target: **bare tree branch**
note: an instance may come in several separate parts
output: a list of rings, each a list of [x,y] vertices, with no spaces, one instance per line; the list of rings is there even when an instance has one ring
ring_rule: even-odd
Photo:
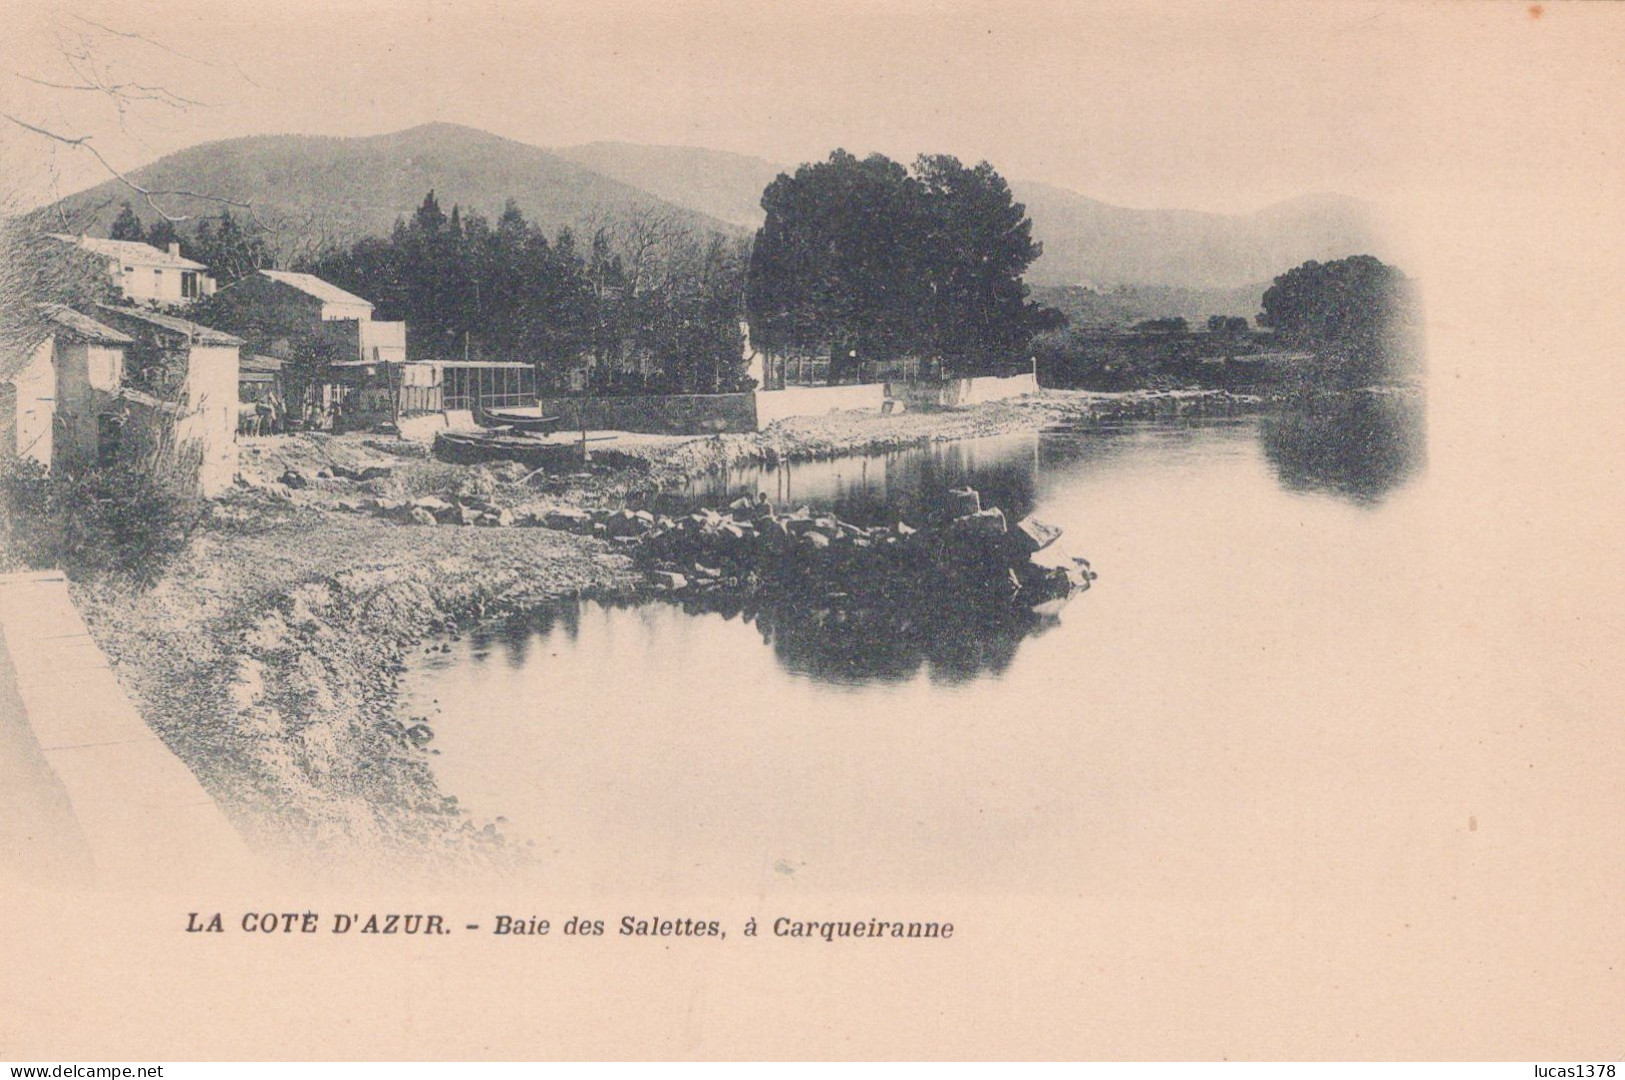
[[[131,82],[106,84],[91,80],[81,84],[57,83],[18,73],[17,78],[43,87],[62,90],[96,92],[122,100],[155,101],[178,109],[190,106],[213,107],[211,103],[185,97],[161,87]]]
[[[139,32],[117,30],[75,13],[69,13],[72,18],[110,36],[137,41],[177,57],[208,67],[218,66],[213,63],[173,48]]]
[[[258,217],[253,204],[223,196],[180,189],[150,189],[136,183],[111,163],[93,144],[90,135],[73,137],[60,134],[27,122],[9,113],[0,112],[1,117],[24,129],[70,147],[88,151],[117,180],[141,196],[154,212],[173,223],[191,220],[192,214],[170,214],[155,202],[158,197],[192,198],[247,210],[258,224]]]

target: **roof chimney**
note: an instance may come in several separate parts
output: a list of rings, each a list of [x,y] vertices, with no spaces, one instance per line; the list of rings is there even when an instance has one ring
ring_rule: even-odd
[[[168,253],[175,258],[179,258],[181,254],[179,242],[170,242],[168,245]]]

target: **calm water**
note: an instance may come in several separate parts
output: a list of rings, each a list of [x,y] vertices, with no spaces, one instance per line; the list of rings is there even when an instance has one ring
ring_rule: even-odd
[[[1065,529],[1064,544],[1093,562],[1100,580],[1055,619],[989,627],[927,622],[877,641],[796,610],[700,611],[662,602],[621,606],[582,601],[535,614],[526,623],[486,628],[425,659],[408,677],[408,712],[431,718],[439,782],[480,820],[503,816],[506,834],[539,850],[549,882],[588,889],[728,890],[794,882],[825,889],[1074,889],[1081,869],[1156,874],[1184,844],[1201,863],[1217,830],[1250,822],[1281,778],[1262,771],[1280,753],[1335,755],[1350,726],[1378,720],[1403,692],[1406,596],[1425,580],[1417,563],[1418,431],[1389,403],[1367,400],[1317,422],[1290,415],[1204,422],[1152,422],[971,441],[896,454],[720,476],[670,498],[674,505],[763,490],[787,507],[805,503],[864,524],[931,519],[944,489],[969,483],[1013,517],[1032,512]]]

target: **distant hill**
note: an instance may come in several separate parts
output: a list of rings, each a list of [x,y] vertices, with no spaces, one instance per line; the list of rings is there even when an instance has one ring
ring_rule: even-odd
[[[786,167],[750,155],[682,146],[655,146],[616,142],[595,142],[579,146],[555,148],[551,152],[614,179],[709,216],[754,230],[761,225],[764,215],[759,202],[763,191]]]
[[[131,173],[133,181],[153,190],[186,189],[252,203],[266,219],[319,233],[327,240],[348,241],[364,235],[387,235],[398,217],[411,214],[431,187],[444,210],[456,203],[494,219],[509,197],[550,235],[566,225],[579,230],[600,214],[617,215],[662,209],[696,228],[740,234],[744,229],[696,210],[680,206],[545,150],[463,126],[437,123],[379,136],[344,138],[309,136],[258,136],[207,143],[172,154]],[[65,214],[77,229],[103,235],[130,191],[111,180],[34,213],[55,224]],[[201,215],[219,214],[218,202],[170,196],[162,200],[167,211]],[[138,199],[130,200],[148,224],[157,216]]]
[[[1107,289],[1121,284],[1178,286],[1196,289],[1226,289],[1269,280],[1308,259],[1328,260],[1354,254],[1385,254],[1373,208],[1361,201],[1337,195],[1308,195],[1242,216],[1179,210],[1142,210],[1117,207],[1050,184],[1018,181],[1011,186],[1033,220],[1035,236],[1044,243],[1045,254],[1027,275],[1031,283],[1054,285],[1082,284]]]
[[[1126,328],[1145,320],[1177,316],[1185,318],[1193,328],[1204,326],[1210,315],[1240,316],[1251,322],[1262,306],[1262,298],[1271,281],[1228,288],[1201,289],[1177,286],[1149,285],[1120,285],[1107,289],[1078,286],[1033,285],[1031,299],[1062,311],[1073,328]]]
[[[1031,284],[1084,285],[1109,291],[1121,285],[1157,285],[1199,290],[1252,288],[1311,258],[1325,260],[1359,253],[1384,254],[1372,208],[1358,200],[1336,195],[1307,195],[1243,216],[1180,210],[1145,210],[1117,207],[1051,184],[1011,181],[1015,196],[1026,205],[1046,252],[1027,275]],[[760,196],[763,188],[782,172],[793,172],[795,167],[737,154],[686,147],[647,146],[623,143],[594,143],[553,152],[692,210],[753,228],[761,224]]]
[[[760,193],[786,166],[746,155],[688,147],[604,142],[547,150],[458,125],[437,122],[386,135],[365,137],[257,136],[203,144],[160,159],[130,174],[147,188],[201,191],[252,203],[293,240],[278,243],[283,250],[388,233],[397,217],[412,213],[432,186],[443,208],[458,204],[494,218],[508,197],[551,234],[566,225],[582,230],[597,218],[661,210],[696,228],[741,235],[761,224]],[[1046,252],[1027,275],[1034,285],[1081,285],[1106,294],[1121,285],[1154,285],[1199,290],[1251,288],[1311,258],[1325,260],[1358,253],[1385,254],[1369,205],[1337,195],[1308,195],[1247,215],[1120,208],[1050,184],[1014,181],[1015,196],[1025,204]],[[34,213],[56,230],[66,214],[74,228],[103,236],[129,191],[111,180]],[[204,200],[170,197],[164,203],[190,214],[215,215],[220,206]],[[137,200],[131,200],[147,224],[156,217]]]

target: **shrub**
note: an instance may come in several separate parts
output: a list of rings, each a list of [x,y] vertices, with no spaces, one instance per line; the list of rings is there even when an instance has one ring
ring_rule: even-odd
[[[186,548],[204,513],[203,501],[196,493],[195,454],[138,454],[74,471],[52,474],[30,460],[12,461],[0,467],[0,498],[4,499],[3,535],[8,563],[18,568],[61,568],[77,579],[100,576],[120,579],[143,588],[153,585]]]

